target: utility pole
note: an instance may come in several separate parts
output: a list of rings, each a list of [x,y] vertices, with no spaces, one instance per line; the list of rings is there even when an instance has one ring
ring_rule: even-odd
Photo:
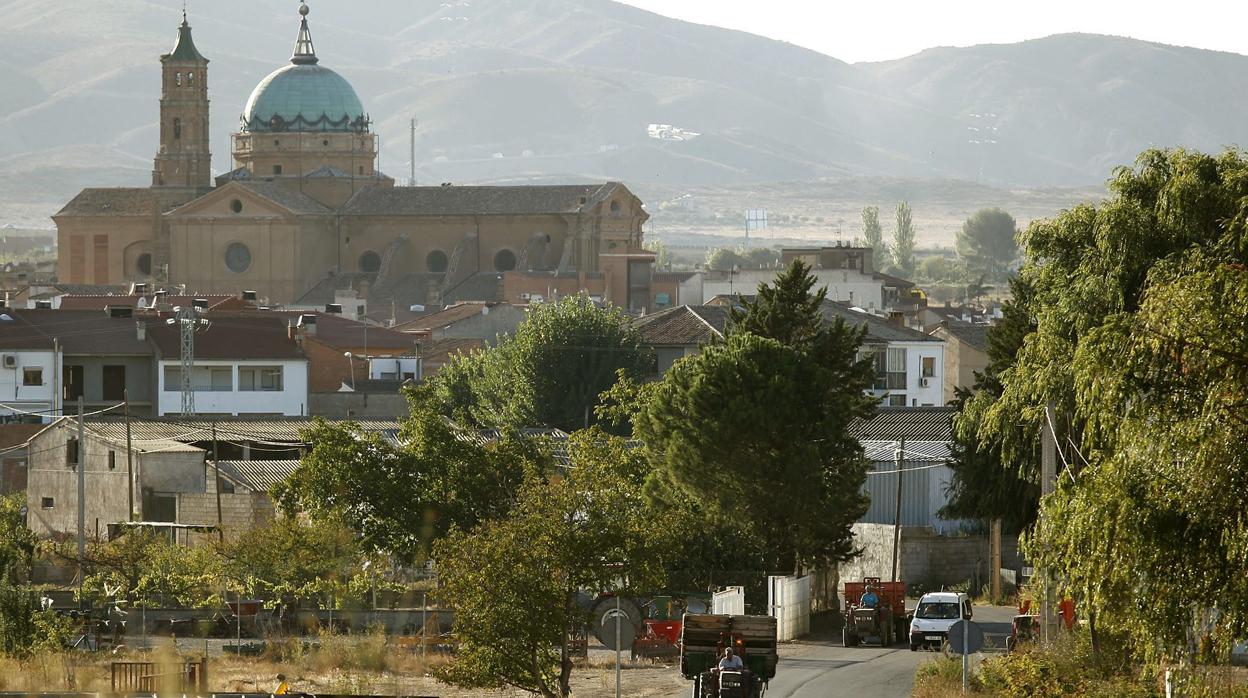
[[[128,488],[128,520],[135,521],[134,495],[134,483],[131,425],[128,397],[128,388],[123,391],[125,425],[126,431],[126,450],[127,466]]]
[[[77,544],[78,566],[78,589],[80,601],[80,606],[86,603],[82,593],[85,574],[85,486],[84,401],[81,393],[78,398],[78,405],[76,455],[78,508],[77,513]]]
[[[418,123],[418,119],[412,117],[411,121],[410,140],[410,186],[414,187],[417,186],[416,171],[416,128]]]
[[[1001,597],[1002,536],[1002,518],[994,518],[990,523],[990,593],[994,602]]]
[[[1050,401],[1045,405],[1044,420],[1041,426],[1041,502],[1055,491],[1056,475],[1056,436],[1054,431],[1055,417],[1055,404]],[[1042,622],[1043,638],[1045,642],[1051,641],[1055,623],[1054,608],[1056,603],[1052,577],[1046,569],[1044,575],[1045,597],[1042,607]]]
[[[213,461],[215,480],[215,495],[217,515],[217,523],[219,539],[220,543],[224,544],[224,534],[221,495],[222,484],[219,466],[219,460],[218,443],[216,431],[216,421],[214,420],[211,425],[212,440],[213,446]]]
[[[197,328],[197,313],[193,305],[178,308],[175,318],[180,330],[181,398],[181,409],[183,417],[190,417],[195,413],[194,400],[193,370],[194,366],[194,335]]]
[[[896,582],[899,577],[899,549],[901,533],[901,517],[902,511],[903,473],[902,469],[905,451],[905,440],[901,439],[899,443],[899,447],[895,452],[894,462],[897,481],[896,492],[894,526],[894,534],[891,573],[891,581]]]

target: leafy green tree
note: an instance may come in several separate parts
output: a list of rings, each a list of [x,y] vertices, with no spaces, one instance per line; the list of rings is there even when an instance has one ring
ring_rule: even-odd
[[[25,581],[36,549],[36,540],[32,532],[27,528],[25,515],[26,497],[21,492],[0,497],[0,576],[8,577],[14,583]]]
[[[708,252],[706,264],[707,268],[712,271],[728,272],[747,267],[748,263],[738,252],[730,248],[714,248]]]
[[[896,219],[893,242],[891,250],[893,263],[902,276],[908,278],[914,275],[916,264],[914,252],[915,246],[915,229],[912,217],[912,211],[907,201],[897,204],[896,213]]]
[[[630,320],[617,308],[605,309],[597,307],[587,297],[575,296],[533,307],[514,335],[503,339],[493,351],[457,358],[424,386],[416,390],[413,411],[431,408],[466,425],[503,429],[553,427],[569,431],[585,426],[592,421],[599,395],[613,385],[620,371],[629,376],[641,376],[649,367],[652,358]]]
[[[1244,633],[1244,509],[1231,495],[1248,476],[1243,456],[1243,397],[1248,391],[1241,366],[1244,338],[1245,203],[1248,199],[1248,162],[1238,150],[1211,156],[1180,150],[1143,152],[1134,167],[1116,170],[1105,201],[1068,210],[1051,220],[1033,222],[1022,237],[1026,256],[1019,273],[1029,295],[1017,300],[1032,324],[1010,365],[999,372],[999,397],[984,399],[972,426],[978,439],[1000,450],[1002,466],[1024,468],[1019,477],[1038,483],[1033,453],[1040,428],[1054,430],[1063,455],[1056,494],[1044,500],[1028,554],[1064,588],[1078,595],[1092,625],[1128,634],[1143,657],[1169,661],[1189,654],[1187,638],[1200,636],[1206,609],[1217,608],[1218,618],[1212,638],[1222,648],[1231,635]],[[1043,419],[1045,403],[1056,405],[1056,424]]]
[[[652,237],[643,242],[643,248],[648,251],[655,253],[656,257],[655,262],[655,269],[669,271],[672,269],[672,256],[666,244],[662,240]]]
[[[315,518],[338,518],[358,533],[367,549],[391,552],[407,562],[427,558],[431,544],[453,528],[470,529],[485,520],[503,516],[514,504],[514,493],[530,469],[543,467],[532,447],[509,438],[489,442],[431,412],[416,409],[402,431],[402,446],[389,443],[374,432],[365,432],[352,425],[319,421],[303,435],[313,446],[294,473],[273,492],[287,514],[304,512]]]
[[[662,588],[665,551],[673,547],[663,542],[664,521],[652,518],[641,491],[646,465],[622,442],[593,429],[574,435],[569,444],[569,466],[560,476],[530,478],[519,488],[517,505],[509,516],[486,522],[469,531],[456,531],[434,547],[441,578],[440,601],[455,610],[454,634],[462,641],[455,660],[441,675],[459,686],[475,688],[511,687],[549,697],[570,695],[571,656],[568,631],[582,627],[590,620],[576,596],[584,590],[612,592]]]
[[[961,283],[965,278],[965,268],[959,261],[943,256],[938,255],[927,257],[919,266],[919,278],[938,284],[950,284]]]
[[[765,561],[770,569],[794,569],[815,561],[847,559],[852,553],[849,527],[865,512],[866,502],[860,492],[866,474],[860,446],[848,433],[850,422],[871,412],[874,402],[863,393],[872,378],[870,364],[856,357],[863,333],[840,322],[824,323],[821,308],[825,291],[812,292],[815,281],[804,264],[798,260],[771,285],[761,285],[757,298],[733,314],[729,339],[677,364],[649,394],[634,422],[636,436],[642,440],[666,487],[679,488],[713,516],[732,517],[761,542]]]
[[[989,279],[1001,279],[1019,255],[1017,223],[1011,215],[997,207],[977,211],[964,223],[956,238],[956,249],[970,273],[985,276]]]
[[[877,269],[885,266],[889,257],[888,247],[884,240],[882,227],[879,218],[879,208],[875,206],[863,207],[861,214],[863,239],[866,246],[872,248],[874,264]]]

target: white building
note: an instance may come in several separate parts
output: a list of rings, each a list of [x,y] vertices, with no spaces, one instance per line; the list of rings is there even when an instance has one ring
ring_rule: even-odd
[[[59,392],[57,388],[58,370],[62,363],[62,352],[50,346],[46,349],[26,348],[10,346],[11,342],[0,342],[0,401],[0,417],[38,419],[44,422],[50,421],[60,410]]]
[[[817,280],[815,290],[821,287],[827,288],[827,299],[837,301],[868,310],[883,310],[885,306],[885,282],[873,272],[864,273],[854,269],[815,269],[810,272]],[[764,270],[743,270],[735,272],[706,272],[702,278],[702,301],[689,300],[688,303],[706,303],[716,296],[737,294],[754,295],[760,284],[774,284],[776,276],[783,270],[768,269]]]

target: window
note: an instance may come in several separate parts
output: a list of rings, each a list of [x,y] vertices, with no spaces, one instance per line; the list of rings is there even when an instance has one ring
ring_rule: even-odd
[[[39,367],[27,367],[23,369],[23,386],[43,386],[43,369]]]
[[[80,365],[66,365],[64,368],[64,380],[63,397],[66,402],[72,402],[84,396],[84,367]]]
[[[227,267],[231,272],[238,273],[244,273],[250,268],[252,261],[252,257],[249,248],[244,244],[240,242],[234,242],[227,246],[225,253],[225,262]]]
[[[283,367],[277,367],[239,367],[239,391],[283,391]]]
[[[929,378],[934,377],[935,373],[935,357],[922,357],[922,377]]]
[[[179,70],[179,72],[175,73],[175,85],[179,87],[182,86],[183,82],[182,74]]]
[[[283,175],[283,169],[282,165],[278,164],[279,165],[273,165],[273,175]]]
[[[108,453],[108,468],[110,471],[116,469],[116,452],[111,449]]]
[[[503,249],[497,252],[494,256],[494,266],[497,272],[505,272],[515,269],[516,263],[516,256],[511,250]]]
[[[152,268],[152,257],[150,253],[141,253],[136,260],[136,268],[139,274],[143,276],[150,276]]]
[[[898,389],[902,390],[906,389],[906,348],[893,348],[889,347],[886,351],[887,389],[892,390]]]
[[[905,394],[893,394],[888,396],[887,401],[887,405],[891,407],[903,407],[907,405]]]
[[[41,497],[41,508],[46,510],[47,509],[54,509],[54,498],[50,497]]]
[[[121,401],[125,399],[126,381],[126,367],[122,365],[104,365],[102,369],[102,375],[103,399],[107,401]]]
[[[612,215],[617,216],[621,215],[621,204],[617,201],[612,201],[610,204],[610,211]]]
[[[189,72],[187,75],[187,84],[192,87],[194,86],[195,76],[195,72]]]
[[[365,174],[364,170],[364,166],[361,166],[357,169],[359,169],[359,175],[363,175]]]
[[[379,271],[381,267],[381,258],[379,254],[370,250],[362,253],[359,259],[359,267],[360,271],[368,273],[375,273]]]
[[[192,390],[199,392],[229,392],[233,390],[233,369],[229,366],[213,366],[211,367],[196,367],[192,375]],[[181,392],[181,368],[177,366],[166,366],[164,370],[164,392]]]
[[[236,214],[241,213],[243,209],[243,204],[240,199],[235,199],[231,201],[230,207],[232,211]]]
[[[175,140],[181,138],[182,129],[181,122],[180,118],[174,118],[172,126],[173,126],[173,137]]]
[[[447,254],[440,250],[434,250],[427,255],[426,262],[428,271],[436,273],[441,273],[446,271],[449,265],[449,260]]]
[[[78,463],[79,451],[79,443],[77,438],[68,438],[66,445],[66,465],[73,466]]]

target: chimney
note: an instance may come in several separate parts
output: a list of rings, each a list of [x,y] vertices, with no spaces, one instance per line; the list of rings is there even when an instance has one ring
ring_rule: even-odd
[[[298,324],[302,335],[309,336],[316,336],[317,332],[317,316],[314,314],[304,314],[299,317]]]
[[[329,303],[325,305],[324,313],[328,314],[341,315],[343,312],[343,307],[341,304],[333,303]]]
[[[243,290],[242,293],[242,301],[255,302],[258,300],[258,295],[257,291],[253,290]]]
[[[146,324],[140,321],[135,323],[136,325],[136,334],[138,342],[142,342],[146,341]]]

